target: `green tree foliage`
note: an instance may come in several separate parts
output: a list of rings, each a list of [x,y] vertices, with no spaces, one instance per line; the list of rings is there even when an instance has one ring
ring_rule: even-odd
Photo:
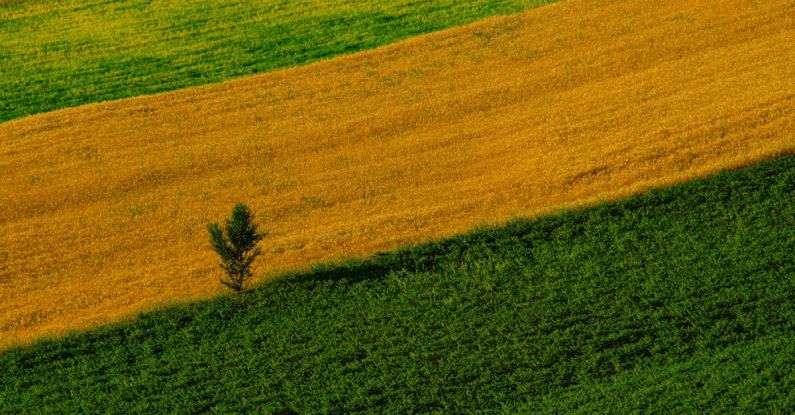
[[[245,204],[237,203],[233,209],[231,216],[227,221],[224,228],[216,222],[208,225],[210,240],[213,249],[219,256],[221,260],[220,266],[225,272],[228,278],[219,280],[224,285],[237,292],[243,291],[245,282],[252,276],[251,265],[261,252],[256,244],[266,235],[259,232],[254,221],[254,214]]]

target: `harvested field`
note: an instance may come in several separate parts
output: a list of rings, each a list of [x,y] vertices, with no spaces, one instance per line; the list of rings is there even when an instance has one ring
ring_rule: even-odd
[[[369,52],[217,85],[54,112],[0,124],[0,178],[0,343],[4,346],[108,322],[160,304],[211,296],[221,292],[216,261],[207,241],[205,223],[225,216],[235,201],[244,201],[261,214],[263,226],[270,232],[258,272],[265,278],[288,269],[458,233],[476,226],[617,198],[729,168],[741,166],[795,150],[795,2],[779,0],[765,2],[711,1],[630,2],[606,5],[595,0],[574,0],[425,36]]]

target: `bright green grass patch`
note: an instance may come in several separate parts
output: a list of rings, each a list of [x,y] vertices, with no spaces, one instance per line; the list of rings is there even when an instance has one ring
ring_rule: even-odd
[[[0,2],[0,122],[26,115],[88,103],[166,91],[302,64],[337,55],[380,46],[411,36],[463,24],[492,15],[517,12],[529,7],[549,3],[554,0],[475,0],[469,1],[435,0],[430,1],[386,0],[373,1],[319,0],[288,1],[282,0],[247,1],[241,0],[125,0],[115,1],[95,0],[27,1]]]
[[[100,413],[213,412],[336,413],[493,412],[516,413],[781,413],[795,406],[795,259],[795,157],[789,157],[590,209],[511,224],[347,264],[326,267],[263,285],[244,296],[228,297],[141,315],[137,320],[0,354],[0,404],[8,413]]]

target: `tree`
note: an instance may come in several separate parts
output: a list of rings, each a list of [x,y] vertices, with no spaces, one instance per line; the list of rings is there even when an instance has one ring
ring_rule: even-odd
[[[254,222],[254,215],[248,207],[241,203],[237,203],[232,211],[231,217],[226,221],[225,228],[216,223],[209,223],[208,228],[212,248],[219,256],[221,260],[220,265],[227,275],[227,279],[221,279],[220,282],[234,291],[239,292],[243,290],[245,282],[252,276],[251,265],[260,253],[257,243],[267,234],[258,232],[257,226]]]

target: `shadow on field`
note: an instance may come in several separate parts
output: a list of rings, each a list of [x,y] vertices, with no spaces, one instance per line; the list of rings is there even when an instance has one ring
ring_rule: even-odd
[[[372,261],[351,261],[339,264],[323,265],[314,265],[311,270],[304,272],[286,275],[281,281],[292,283],[303,283],[335,281],[353,283],[369,280],[380,279],[396,268],[383,264],[375,263]]]

